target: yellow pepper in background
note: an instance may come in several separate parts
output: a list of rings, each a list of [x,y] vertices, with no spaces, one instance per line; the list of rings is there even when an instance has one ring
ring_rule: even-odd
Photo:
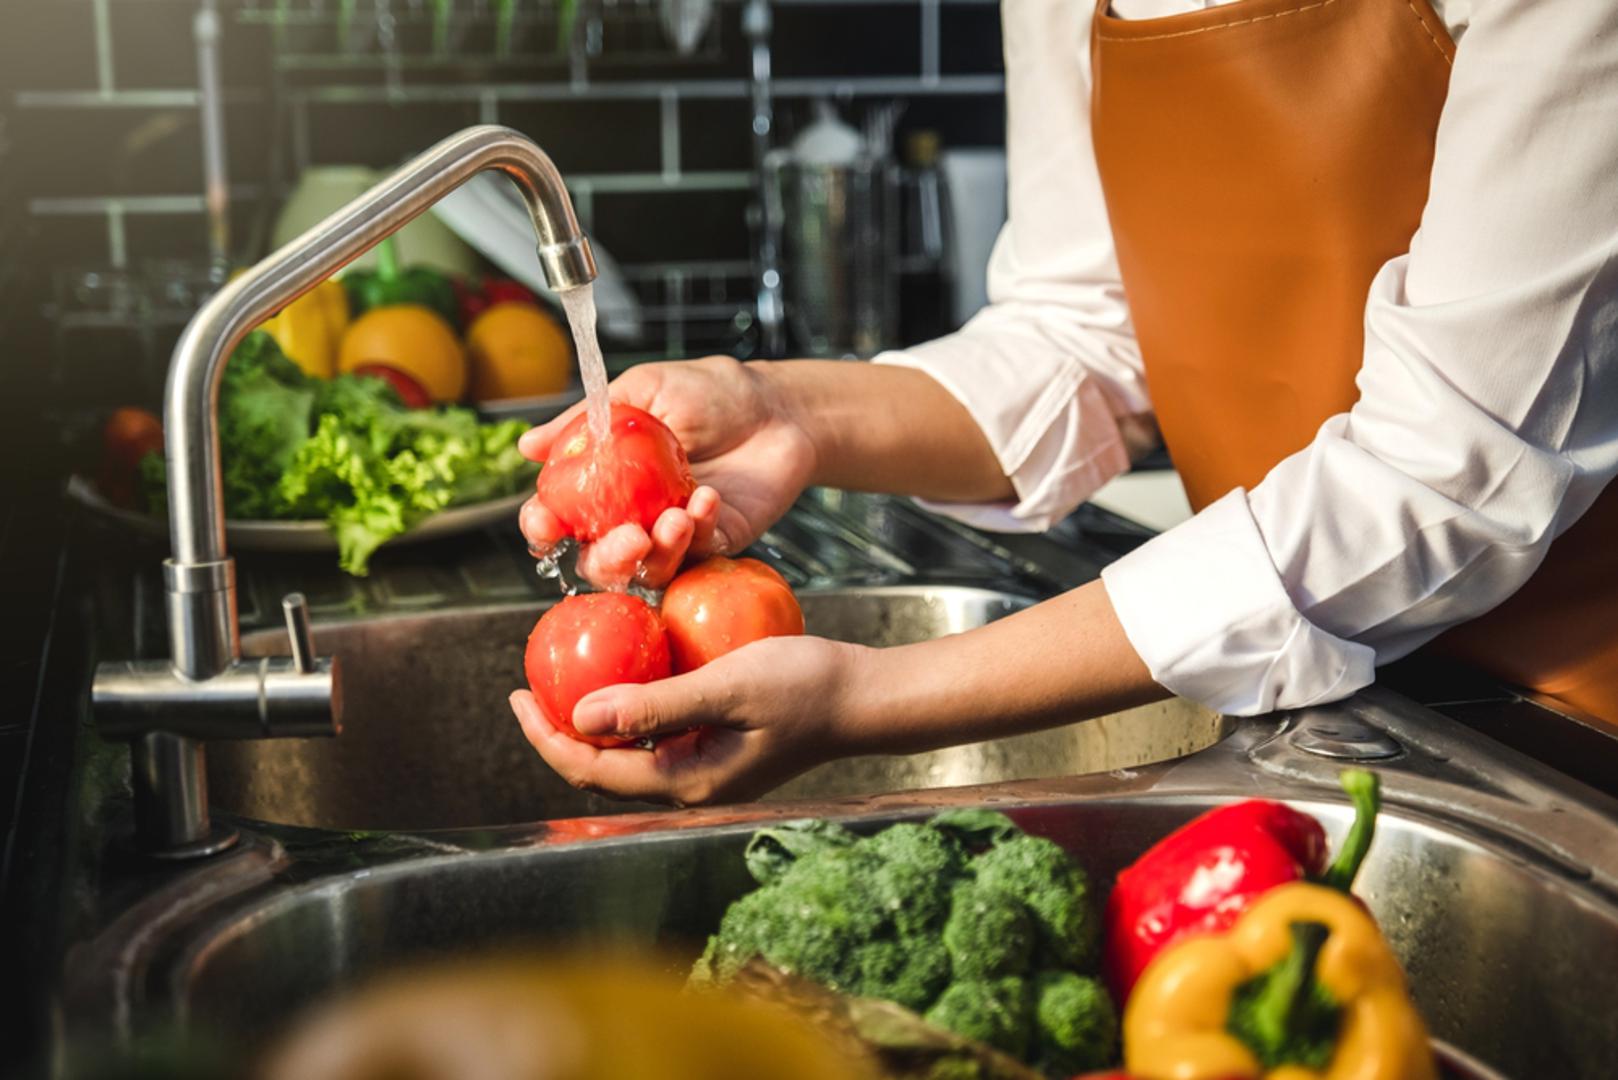
[[[1424,1023],[1408,997],[1403,972],[1373,919],[1351,896],[1328,887],[1301,882],[1277,887],[1261,896],[1227,933],[1189,937],[1152,960],[1127,1002],[1123,1026],[1126,1071],[1137,1080],[1435,1080],[1436,1068]]]
[[[347,295],[343,286],[335,280],[327,280],[296,300],[259,327],[271,334],[285,355],[292,360],[309,376],[328,379],[336,373],[340,342],[350,320]]]

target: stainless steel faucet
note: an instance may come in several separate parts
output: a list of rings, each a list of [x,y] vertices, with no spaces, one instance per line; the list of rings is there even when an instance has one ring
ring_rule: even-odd
[[[187,858],[223,851],[236,840],[234,832],[213,827],[208,812],[203,740],[335,735],[340,727],[341,695],[337,661],[314,656],[304,599],[296,593],[285,600],[293,657],[241,660],[233,562],[226,553],[216,400],[225,359],[250,330],[415,218],[443,196],[483,170],[500,170],[516,183],[530,211],[543,270],[551,288],[560,291],[590,283],[597,273],[590,245],[579,229],[567,189],[550,159],[533,141],[506,127],[480,125],[448,137],[224,287],[191,320],[175,348],[165,391],[166,462],[173,555],[164,564],[171,661],[102,663],[96,672],[91,699],[103,735],[131,740],[137,833],[141,846],[158,857]]]

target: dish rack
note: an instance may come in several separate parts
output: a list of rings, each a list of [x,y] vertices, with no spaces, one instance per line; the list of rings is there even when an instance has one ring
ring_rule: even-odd
[[[238,12],[239,23],[270,28],[277,69],[286,72],[324,72],[387,69],[424,73],[439,69],[463,71],[491,65],[576,67],[581,64],[621,66],[675,59],[693,63],[716,60],[721,51],[711,18],[711,3],[693,4],[688,0],[246,0]]]

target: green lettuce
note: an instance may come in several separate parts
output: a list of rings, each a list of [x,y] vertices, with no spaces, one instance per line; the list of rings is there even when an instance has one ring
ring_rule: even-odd
[[[386,380],[347,374],[324,381],[310,378],[282,355],[271,336],[257,331],[244,340],[227,364],[220,392],[220,433],[227,517],[242,519],[325,519],[338,542],[340,566],[351,575],[365,576],[372,553],[382,544],[437,511],[514,494],[532,482],[536,467],[517,452],[517,439],[527,427],[520,421],[483,424],[472,410],[452,406],[420,411],[406,408]],[[162,457],[152,454],[141,466],[150,509],[160,513],[164,490]]]

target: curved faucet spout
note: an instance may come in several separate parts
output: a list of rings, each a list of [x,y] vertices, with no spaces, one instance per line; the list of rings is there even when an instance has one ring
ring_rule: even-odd
[[[202,739],[336,735],[340,720],[341,696],[336,659],[316,658],[301,597],[288,598],[288,623],[295,659],[276,665],[240,662],[234,567],[226,552],[217,402],[223,364],[247,332],[425,211],[437,200],[482,170],[499,170],[515,181],[530,210],[544,274],[557,291],[585,285],[596,277],[595,263],[560,175],[544,152],[529,139],[507,128],[482,125],[445,139],[224,287],[190,321],[175,348],[165,391],[165,437],[173,556],[164,564],[171,664],[103,664],[98,668],[92,695],[99,723],[106,734],[132,740],[137,831],[147,851],[164,858],[199,858],[229,848],[236,833],[210,823]]]
[[[541,264],[552,289],[562,290],[590,283],[597,274],[588,240],[582,235],[563,179],[547,155],[532,140],[508,128],[490,125],[469,128],[445,139],[224,287],[192,319],[175,348],[164,395],[173,561],[183,566],[215,563],[225,558],[224,518],[216,422],[216,399],[224,360],[251,329],[427,210],[432,204],[479,172],[498,169],[516,182],[532,216]]]

